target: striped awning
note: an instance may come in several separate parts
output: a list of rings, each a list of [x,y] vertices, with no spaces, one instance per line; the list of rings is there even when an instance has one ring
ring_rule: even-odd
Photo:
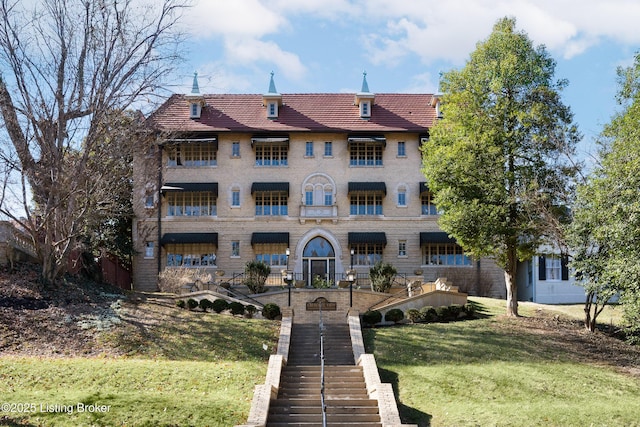
[[[258,134],[252,136],[251,141],[252,146],[257,143],[272,143],[288,145],[289,143],[289,134],[268,135],[270,134]]]
[[[164,144],[173,144],[196,143],[208,143],[213,145],[214,150],[218,150],[218,135],[214,133],[208,132],[190,132],[176,135],[170,138],[167,138]]]
[[[163,193],[175,191],[194,192],[209,192],[214,193],[217,198],[218,194],[218,183],[166,183],[160,188]]]
[[[356,192],[371,192],[382,193],[386,195],[386,184],[383,182],[348,182],[348,193],[350,194]]]
[[[289,182],[254,182],[251,188],[251,194],[258,192],[286,192],[289,196]]]
[[[169,244],[192,243],[208,243],[218,245],[218,233],[164,233],[159,244],[164,245]]]
[[[350,134],[347,138],[348,146],[352,143],[377,143],[386,146],[386,137],[381,134]]]
[[[385,232],[348,232],[348,245],[357,244],[377,244],[386,245],[387,241]]]
[[[456,240],[448,235],[446,232],[420,232],[420,246],[427,244],[438,243],[456,243]]]
[[[251,243],[252,245],[257,244],[264,244],[283,243],[289,245],[289,232],[252,232]]]

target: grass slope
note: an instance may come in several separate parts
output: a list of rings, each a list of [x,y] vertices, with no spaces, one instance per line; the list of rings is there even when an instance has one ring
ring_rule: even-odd
[[[512,319],[502,317],[504,303],[493,300],[473,299],[485,319],[454,323],[406,325],[365,331],[368,350],[374,353],[384,382],[392,382],[398,396],[403,421],[429,426],[640,426],[640,401],[639,350],[611,340],[615,348],[601,350],[596,342],[600,337],[580,331],[580,327],[553,315],[543,319],[531,317]],[[619,366],[607,366],[607,361],[631,364],[636,376],[619,371]],[[535,306],[522,305],[525,314],[537,313]],[[615,357],[607,357],[606,351],[615,352]]]

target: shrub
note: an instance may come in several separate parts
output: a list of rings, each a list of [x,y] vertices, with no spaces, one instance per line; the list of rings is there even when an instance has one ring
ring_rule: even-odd
[[[423,317],[421,312],[417,309],[408,309],[406,313],[406,317],[413,323],[418,323],[423,321]]]
[[[262,314],[266,319],[273,320],[277,318],[277,317],[281,315],[280,307],[277,305],[273,303],[268,303],[263,307]]]
[[[250,318],[252,318],[254,314],[255,313],[257,312],[257,308],[253,305],[247,305],[245,308],[245,317]]]
[[[397,323],[404,319],[404,313],[401,309],[397,308],[396,308],[389,310],[385,315],[385,321],[390,321],[396,323]]]
[[[420,313],[424,322],[434,322],[438,320],[438,315],[435,309],[431,306],[424,306],[420,311]]]
[[[186,268],[165,268],[158,276],[158,285],[161,292],[179,294],[184,292],[184,286],[190,283],[194,283],[198,281],[205,283],[212,282],[212,275],[198,269]]]
[[[234,301],[229,304],[229,307],[233,315],[243,315],[245,311],[245,307],[242,303]]]
[[[382,315],[379,311],[375,310],[369,310],[362,315],[362,322],[369,326],[373,326],[378,323],[382,322]]]
[[[333,282],[332,281],[328,279],[324,279],[320,276],[316,274],[313,278],[312,283],[312,287],[318,289],[320,289],[329,288],[333,286]]]
[[[245,278],[244,283],[253,294],[264,293],[266,289],[265,283],[271,271],[271,269],[269,265],[261,261],[251,260],[246,263],[245,268]]]
[[[200,299],[199,306],[202,310],[206,312],[207,310],[208,309],[212,307],[212,302],[209,300],[205,298],[201,300]]]
[[[198,305],[199,303],[195,299],[191,298],[187,300],[187,307],[191,310],[192,310],[199,306]]]
[[[470,303],[466,303],[463,307],[463,310],[467,318],[474,318],[475,316],[475,307],[474,305]]]
[[[373,267],[371,267],[369,272],[371,283],[371,289],[376,292],[388,292],[391,287],[393,278],[398,273],[395,267],[388,263],[383,263],[382,261],[378,261]]]
[[[449,315],[451,319],[451,320],[455,320],[462,316],[463,314],[463,306],[458,304],[454,304],[449,306]]]
[[[180,308],[185,308],[186,306],[186,305],[185,301],[180,299],[176,301],[176,306]]]
[[[229,304],[226,300],[222,299],[217,299],[213,301],[211,309],[212,308],[216,313],[220,313],[225,310],[229,309]]]

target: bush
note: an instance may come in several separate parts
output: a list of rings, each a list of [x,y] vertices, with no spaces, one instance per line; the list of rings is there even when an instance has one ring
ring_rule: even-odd
[[[451,319],[451,320],[455,320],[459,318],[464,316],[463,313],[463,306],[458,304],[454,304],[454,305],[449,306],[449,315]]]
[[[212,302],[209,300],[205,298],[201,300],[200,299],[199,306],[202,310],[206,312],[207,310],[208,309],[212,307]]]
[[[373,326],[378,323],[382,322],[382,315],[379,311],[375,310],[369,310],[362,315],[362,322],[369,326]]]
[[[185,301],[180,299],[176,301],[176,306],[180,308],[184,308],[186,307],[186,303]]]
[[[247,262],[245,266],[245,278],[244,283],[252,293],[257,294],[266,292],[266,288],[265,284],[268,277],[271,272],[271,266],[261,261],[253,260]]]
[[[435,308],[435,312],[437,316],[437,320],[440,321],[445,321],[449,320],[450,316],[449,315],[449,307],[447,306],[440,306]]]
[[[418,323],[423,321],[423,317],[421,312],[417,309],[408,309],[406,313],[406,317],[413,323]]]
[[[390,321],[396,323],[397,323],[404,319],[404,313],[401,309],[395,308],[390,310],[385,314],[385,321]]]
[[[252,318],[255,313],[257,312],[257,308],[253,305],[247,305],[245,308],[245,317],[250,318]]]
[[[245,307],[242,303],[234,301],[228,305],[233,315],[243,315],[245,311]]]
[[[424,322],[434,322],[438,320],[438,316],[436,310],[431,306],[424,306],[420,311],[422,318]]]
[[[187,300],[187,307],[191,310],[195,309],[200,304],[195,299],[191,298]]]
[[[377,292],[388,292],[391,287],[393,278],[398,273],[395,267],[388,263],[383,263],[382,261],[378,261],[373,267],[371,267],[369,272],[371,283],[371,287],[372,291]]]
[[[205,283],[212,282],[212,275],[198,269],[186,268],[165,268],[158,276],[158,285],[161,292],[179,294],[184,292],[184,286],[190,283],[194,283],[198,281]]]
[[[212,308],[214,312],[219,313],[228,309],[229,309],[229,304],[226,300],[222,299],[216,299],[212,304]]]
[[[463,307],[463,311],[465,314],[467,318],[474,318],[475,316],[475,307],[474,305],[470,303],[466,303]]]
[[[267,319],[272,320],[276,319],[277,317],[281,315],[280,307],[277,305],[273,303],[267,303],[264,307],[262,311],[262,315]]]

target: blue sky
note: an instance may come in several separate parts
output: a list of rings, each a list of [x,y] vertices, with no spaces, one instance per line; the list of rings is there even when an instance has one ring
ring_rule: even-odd
[[[634,54],[640,49],[640,1],[634,0],[335,0],[194,0],[194,6],[185,17],[190,38],[186,61],[172,86],[175,92],[189,92],[193,70],[198,72],[201,93],[262,93],[267,92],[270,72],[274,71],[277,90],[282,93],[357,92],[360,87],[365,69],[370,90],[375,93],[437,93],[440,72],[463,66],[477,43],[488,36],[496,20],[504,16],[516,17],[518,29],[526,31],[536,45],[544,44],[557,62],[556,77],[569,79],[569,86],[563,93],[564,102],[571,107],[584,138],[580,151],[582,156],[594,151],[593,140],[615,111],[616,67],[632,65]]]

